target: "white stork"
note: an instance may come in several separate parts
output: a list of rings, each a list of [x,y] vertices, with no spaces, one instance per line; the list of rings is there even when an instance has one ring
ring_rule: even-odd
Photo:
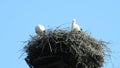
[[[39,26],[38,24],[35,28],[35,31],[37,35],[41,36],[45,34],[45,27],[44,26],[39,24]]]
[[[80,31],[82,30],[78,24],[76,24],[76,19],[73,19],[72,22],[72,31],[77,31],[75,32]]]

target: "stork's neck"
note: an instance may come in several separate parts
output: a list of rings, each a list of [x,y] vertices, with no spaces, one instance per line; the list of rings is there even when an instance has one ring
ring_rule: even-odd
[[[74,22],[73,20],[72,24],[76,24],[75,20]]]

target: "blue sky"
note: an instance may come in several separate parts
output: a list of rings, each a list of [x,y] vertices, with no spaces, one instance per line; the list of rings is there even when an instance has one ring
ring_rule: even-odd
[[[77,19],[77,23],[81,26],[84,31],[87,31],[91,33],[91,35],[97,39],[102,39],[102,40],[111,42],[112,43],[108,45],[112,51],[111,56],[112,54],[111,59],[107,58],[106,59],[106,63],[105,63],[103,68],[120,68],[119,62],[120,58],[120,39],[119,41],[120,35],[120,30],[119,32],[120,26],[120,0],[58,0],[60,1],[54,0],[0,0],[0,32],[1,30],[0,37],[1,41],[0,54],[0,68],[28,68],[27,64],[25,63],[24,59],[26,55],[24,54],[20,59],[19,56],[23,53],[22,49],[24,46],[23,42],[21,41],[25,41],[29,39],[30,38],[29,35],[33,35],[35,34],[34,29],[35,26],[39,24],[39,23],[44,25],[47,29],[50,28],[55,28],[55,27],[60,25],[66,23],[63,27],[70,27],[71,25],[71,21],[74,17],[75,18]]]

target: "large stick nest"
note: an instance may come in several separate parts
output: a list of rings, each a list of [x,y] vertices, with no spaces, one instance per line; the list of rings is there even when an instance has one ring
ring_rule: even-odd
[[[104,48],[105,44],[101,41],[97,40],[86,33],[82,31],[78,32],[73,32],[68,30],[62,29],[57,29],[55,30],[47,30],[45,34],[46,35],[40,36],[31,36],[31,38],[28,42],[28,43],[24,48],[27,54],[26,61],[30,67],[31,68],[101,68],[103,66],[104,58]]]

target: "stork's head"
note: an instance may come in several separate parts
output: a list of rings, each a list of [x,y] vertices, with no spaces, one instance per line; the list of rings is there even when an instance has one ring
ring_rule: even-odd
[[[39,24],[38,27],[39,27],[41,31],[45,31],[45,27],[44,26]]]
[[[76,19],[73,19],[72,22],[72,24],[75,24],[76,23]]]

